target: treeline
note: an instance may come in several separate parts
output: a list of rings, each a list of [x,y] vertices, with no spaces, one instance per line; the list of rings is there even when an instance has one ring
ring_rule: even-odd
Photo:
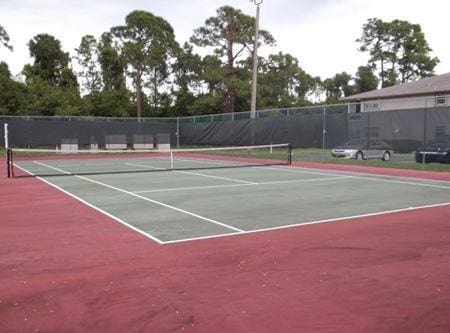
[[[189,42],[180,45],[176,42],[173,27],[164,19],[146,11],[134,11],[126,16],[124,25],[113,27],[98,37],[90,35],[83,36],[74,56],[62,50],[60,41],[49,34],[38,34],[27,44],[33,62],[24,66],[20,81],[14,77],[5,62],[0,62],[0,115],[48,115],[131,116],[179,116],[248,111],[250,106],[252,57],[255,19],[235,8],[226,6],[218,9],[215,16],[207,19],[202,26],[194,30]],[[368,53],[370,57],[368,64],[359,67],[354,75],[343,72],[323,80],[308,73],[302,69],[297,58],[282,52],[259,58],[258,90],[257,103],[258,109],[303,106],[319,102],[338,103],[341,97],[432,75],[439,60],[430,56],[431,50],[419,25],[399,20],[388,22],[373,18],[363,26],[361,36],[357,41],[360,45],[359,51]],[[270,32],[261,29],[258,42],[260,46],[274,46],[276,41]],[[0,24],[0,46],[13,52],[7,31]],[[194,52],[194,47],[205,49],[203,57]]]

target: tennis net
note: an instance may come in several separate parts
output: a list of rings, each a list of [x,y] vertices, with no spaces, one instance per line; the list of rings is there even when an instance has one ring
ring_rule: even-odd
[[[188,149],[151,150],[134,150],[130,149],[124,150],[68,150],[46,149],[23,149],[13,148],[7,150],[7,167],[8,177],[39,176],[86,175],[104,174],[149,172],[175,170],[187,170],[221,168],[233,168],[269,165],[290,165],[292,152],[290,143],[272,145],[237,147],[215,147]]]

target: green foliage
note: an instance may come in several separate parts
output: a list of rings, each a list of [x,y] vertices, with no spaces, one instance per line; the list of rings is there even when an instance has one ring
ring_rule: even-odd
[[[207,19],[202,27],[196,29],[190,40],[194,44],[200,47],[212,47],[217,58],[221,60],[222,73],[217,78],[223,85],[221,93],[222,99],[223,111],[229,113],[234,112],[236,107],[236,96],[238,96],[240,83],[237,79],[237,73],[235,67],[235,61],[242,55],[245,50],[249,51],[249,55],[253,53],[252,46],[254,45],[255,21],[253,17],[244,14],[239,10],[229,6],[223,6],[218,9],[215,16]],[[275,41],[271,34],[264,30],[260,30],[258,44],[274,45]],[[220,74],[216,72],[213,74]]]
[[[382,87],[394,85],[398,83],[402,83],[433,75],[435,66],[439,63],[439,59],[435,57],[430,56],[431,49],[427,42],[419,24],[412,24],[408,21],[394,20],[390,22],[386,22],[376,18],[371,18],[363,26],[362,36],[356,41],[361,43],[359,50],[363,52],[368,52],[370,56],[369,62],[369,66],[376,68],[379,72]]]
[[[2,46],[10,50],[11,51],[13,51],[13,47],[10,44],[10,38],[7,32],[4,27],[0,25],[0,46]]]
[[[130,91],[125,90],[102,90],[104,91],[94,92],[83,97],[82,105],[85,114],[90,116],[107,117],[131,117],[134,109],[134,105],[131,101]]]
[[[338,103],[342,97],[350,96],[354,91],[354,87],[349,83],[352,79],[351,75],[345,72],[341,73],[337,73],[334,77],[324,80],[322,84],[324,88],[326,96],[326,102],[331,104]]]
[[[37,76],[27,79],[26,100],[24,110],[24,115],[42,115],[46,116],[63,115],[82,115],[81,108],[81,100],[77,90],[63,88],[54,86],[40,77]]]
[[[60,41],[56,39],[52,36],[47,34],[39,34],[32,39],[29,43],[30,56],[35,59],[33,65],[26,65],[23,72],[28,80],[37,77],[45,81],[49,84],[56,87],[67,87],[77,88],[78,84],[75,75],[69,66],[69,54],[63,51],[62,52]]]
[[[25,95],[25,85],[16,81],[11,78],[11,74],[8,67],[6,63],[0,61],[0,115],[20,115],[23,108],[24,99]]]
[[[136,96],[137,116],[140,117],[142,113],[142,90],[143,86],[142,82],[146,74],[150,78],[147,82],[147,86],[151,92],[154,106],[157,107],[161,97],[158,91],[159,87],[165,83],[168,77],[168,73],[167,62],[170,55],[175,53],[178,48],[174,35],[173,29],[168,22],[162,18],[145,11],[132,11],[125,19],[127,25],[114,27],[111,30],[112,35],[116,38],[120,48],[121,54],[130,68],[136,91]]]
[[[377,89],[379,82],[378,78],[374,75],[372,68],[368,66],[360,66],[356,74],[354,92],[355,94],[369,91]]]
[[[269,55],[267,60],[261,58],[261,72],[259,82],[258,101],[258,105],[263,108],[283,108],[297,106],[303,106],[309,104],[308,97],[314,94],[317,88],[318,81],[303,70],[299,65],[298,59],[289,54],[285,54],[281,53]]]
[[[0,114],[17,115],[59,115],[126,116],[179,116],[246,111],[250,109],[252,58],[254,45],[255,19],[230,6],[224,6],[217,9],[215,16],[208,18],[201,27],[195,29],[190,41],[181,47],[176,43],[173,29],[167,21],[149,12],[136,10],[126,16],[124,25],[113,27],[98,38],[91,35],[83,36],[77,49],[75,57],[80,69],[76,76],[71,68],[69,54],[63,51],[59,40],[48,34],[37,34],[28,44],[33,63],[24,66],[25,83],[13,78],[6,64],[0,62]],[[322,101],[325,95],[326,103],[340,103],[342,97],[375,89],[380,85],[384,87],[432,75],[439,60],[430,56],[431,50],[419,25],[400,20],[387,22],[373,17],[364,24],[358,50],[369,53],[368,65],[359,67],[354,77],[342,72],[322,81],[319,77],[314,77],[301,68],[299,60],[291,55],[281,52],[258,58],[257,108],[263,109],[305,106]],[[258,45],[274,46],[275,40],[267,30],[260,30]],[[6,30],[0,25],[0,46],[12,50]],[[203,58],[194,52],[194,45],[207,51]],[[83,94],[81,99],[77,80],[78,76]],[[132,83],[135,94],[129,90]]]
[[[91,93],[96,92],[100,90],[102,85],[101,82],[101,74],[99,68],[99,61],[98,63],[99,54],[98,43],[94,36],[90,35],[87,35],[82,37],[79,47],[76,50],[77,54],[75,58],[82,69],[77,73],[82,82],[82,86],[87,93]]]
[[[116,49],[113,45],[112,37],[111,33],[105,33],[101,35],[101,39],[98,46],[99,50],[99,60],[101,71],[101,79],[103,83],[103,89],[107,91],[112,90],[121,91],[126,89],[125,78],[125,65],[123,60]]]

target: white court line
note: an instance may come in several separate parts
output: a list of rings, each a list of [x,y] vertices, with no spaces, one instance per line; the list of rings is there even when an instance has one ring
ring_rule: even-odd
[[[427,183],[413,182],[407,182],[393,179],[373,178],[374,176],[417,180],[422,180],[422,181],[446,183],[450,185],[450,182],[439,180],[425,179],[409,177],[394,176],[373,174],[373,173],[354,172],[350,171],[337,171],[331,170],[327,174],[326,172],[308,171],[311,170],[319,170],[317,169],[313,169],[305,168],[294,166],[290,166],[282,167],[284,166],[275,167],[255,166],[251,166],[254,168],[268,170],[273,170],[291,172],[307,174],[325,176],[352,174],[360,175],[360,177],[352,177],[358,179],[366,179],[374,181],[387,182],[401,184],[418,186],[431,187],[445,189],[450,189],[450,186],[444,186],[431,184]],[[203,161],[191,160],[201,163],[208,163],[208,161]],[[226,164],[228,163],[210,162],[216,164]]]
[[[446,206],[450,205],[450,201],[446,203],[436,204],[420,206],[394,210],[358,215],[339,218],[335,218],[287,225],[240,232],[240,234],[255,233],[264,232],[274,230],[291,228],[304,226],[323,223],[328,223],[355,219],[359,218],[389,214],[400,212],[418,210],[430,208]],[[54,184],[38,176],[37,178],[55,188],[94,209],[137,232],[151,239],[160,244],[168,244],[179,243],[198,240],[219,238],[232,236],[236,236],[238,233],[231,233],[207,236],[168,241],[162,241],[132,226],[116,217],[89,203]],[[32,173],[15,164],[15,166],[27,173],[33,175]],[[66,174],[71,174],[66,171],[62,170],[57,170]],[[243,186],[237,184],[229,186]]]
[[[35,163],[39,164],[46,167],[50,168],[68,175],[72,175],[73,176],[87,181],[93,183],[115,190],[138,198],[161,206],[183,213],[214,224],[215,224],[241,233],[245,231],[212,219],[207,218],[202,216],[170,205],[148,198],[142,196],[132,192],[104,183],[82,176],[73,174],[64,170],[57,168],[51,166],[41,162],[35,161]]]
[[[129,224],[117,217],[107,212],[100,208],[95,206],[75,195],[50,182],[43,178],[35,175],[27,170],[15,164],[14,166],[31,175],[34,176],[43,182],[59,190],[69,196],[75,199],[93,209],[107,216],[123,225],[156,242],[159,244],[164,244],[164,242],[153,236]]]
[[[426,205],[423,206],[411,207],[401,209],[384,211],[372,213],[351,216],[338,218],[334,218],[293,224],[274,227],[265,228],[253,230],[246,231],[245,234],[251,234],[265,232],[269,231],[286,229],[291,228],[317,224],[337,222],[341,221],[350,220],[367,217],[377,216],[391,214],[400,212],[420,210],[430,208],[434,208],[438,207],[449,206],[450,202],[446,202],[446,203]],[[186,242],[207,239],[221,238],[223,237],[236,236],[236,234],[225,234],[221,235],[216,235],[199,237],[191,238],[169,241],[164,242],[164,244],[170,244]]]
[[[245,186],[253,186],[268,185],[288,183],[310,182],[314,182],[332,180],[344,179],[355,178],[352,176],[341,176],[337,177],[320,178],[304,179],[275,181],[246,184],[237,184],[217,185],[205,186],[191,187],[173,188],[150,190],[134,191],[133,193],[146,193],[165,192],[173,191],[196,190],[217,188],[240,187]]]
[[[402,176],[386,175],[373,173],[359,172],[352,171],[332,170],[326,170],[331,172],[327,175],[338,174],[354,174],[364,176],[371,176],[384,177],[404,179],[410,180],[425,181],[441,183],[450,184],[450,181],[443,180],[423,179],[425,178],[409,177]],[[272,169],[283,170],[281,171],[300,172],[307,172],[305,170],[325,170],[325,169],[308,168],[296,166],[281,166],[277,167],[273,167]],[[293,168],[295,170],[289,170]]]
[[[429,187],[445,189],[450,190],[450,186],[443,186],[425,183],[410,182],[387,179],[374,178],[368,177],[363,177],[353,176],[351,177],[355,179],[366,180],[377,181],[382,182],[386,182],[402,184],[418,186]]]
[[[167,169],[145,165],[132,163],[124,163],[131,166],[141,167],[143,168],[152,169],[165,170],[183,174],[194,175],[203,177],[210,178],[225,180],[230,181],[237,182],[250,185],[258,183],[253,182],[236,179],[224,177],[209,175],[207,175],[199,173],[184,171]]]

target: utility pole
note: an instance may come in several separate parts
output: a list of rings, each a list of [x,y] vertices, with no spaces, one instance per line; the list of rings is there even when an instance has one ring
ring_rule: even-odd
[[[255,120],[256,116],[256,104],[257,82],[258,60],[257,50],[258,51],[259,27],[260,6],[264,0],[249,0],[256,5],[256,9],[255,32],[254,42],[253,57],[253,63],[252,80],[251,103],[251,110],[250,117]]]

